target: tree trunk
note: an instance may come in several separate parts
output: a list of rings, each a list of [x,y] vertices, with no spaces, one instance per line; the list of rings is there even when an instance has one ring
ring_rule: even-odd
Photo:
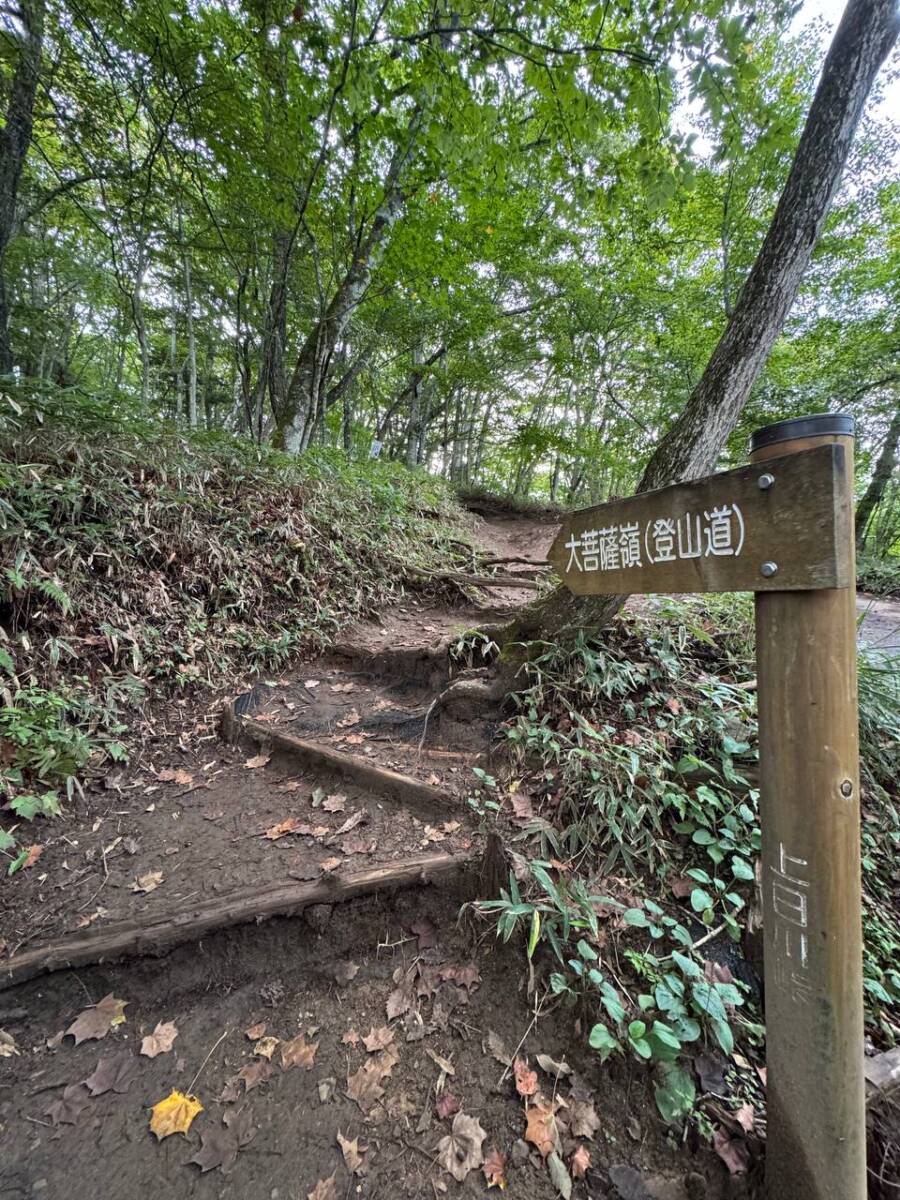
[[[883,496],[897,466],[898,445],[900,445],[900,405],[895,411],[888,430],[887,436],[870,482],[856,509],[856,538],[858,549],[862,550],[870,521]]]
[[[308,441],[310,425],[315,419],[323,372],[346,327],[352,313],[361,300],[386,251],[391,233],[402,211],[404,200],[402,181],[416,145],[423,118],[423,109],[418,105],[413,112],[402,144],[395,149],[385,180],[384,195],[367,234],[355,250],[353,260],[324,314],[310,333],[301,350],[290,381],[282,412],[277,414],[275,444],[290,453],[298,453]]]
[[[193,429],[197,427],[198,422],[197,399],[197,365],[196,344],[193,309],[193,295],[190,256],[184,239],[183,216],[179,201],[178,222],[178,232],[182,256],[183,278],[185,293],[185,311],[187,342],[187,413],[189,426]]]
[[[849,0],[829,51],[787,181],[765,239],[722,336],[684,408],[649,460],[635,491],[644,492],[712,471],[792,306],[840,180],[872,82],[900,32],[900,20],[893,0]],[[502,635],[505,642],[525,640],[538,634],[564,638],[578,629],[596,631],[609,623],[625,597],[576,598],[561,586],[527,609]]]
[[[16,205],[21,174],[31,139],[35,96],[40,72],[45,8],[45,0],[22,0],[21,11],[24,38],[19,52],[7,107],[5,124],[0,132],[0,375],[11,374],[14,364],[9,330],[10,303],[6,277],[5,254],[14,231]]]

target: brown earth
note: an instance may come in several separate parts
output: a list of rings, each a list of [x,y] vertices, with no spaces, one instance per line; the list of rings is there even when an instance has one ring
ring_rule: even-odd
[[[48,836],[36,864],[2,885],[0,917],[7,961],[59,939],[98,935],[126,920],[189,919],[193,906],[236,893],[250,896],[291,880],[341,879],[364,866],[398,863],[427,852],[447,854],[472,867],[457,891],[425,884],[211,933],[165,954],[53,972],[0,993],[0,1022],[18,1051],[0,1058],[0,1197],[240,1197],[244,1200],[488,1194],[481,1165],[452,1174],[451,1132],[475,1118],[485,1132],[483,1155],[495,1148],[507,1157],[508,1196],[540,1200],[558,1195],[545,1158],[524,1135],[528,1112],[542,1114],[567,1168],[584,1160],[587,1173],[574,1181],[574,1197],[690,1200],[751,1194],[709,1151],[677,1143],[658,1118],[647,1074],[631,1064],[600,1064],[588,1048],[582,1014],[548,1002],[540,978],[532,988],[521,947],[497,945],[484,922],[459,905],[475,891],[484,834],[466,802],[474,766],[485,757],[500,710],[477,656],[447,655],[455,635],[506,617],[533,591],[498,587],[459,607],[422,596],[345,633],[329,655],[250,686],[237,707],[258,723],[405,774],[441,794],[442,810],[432,815],[384,790],[256,743],[229,744],[218,737],[219,704],[180,700],[143,731],[143,746],[129,767],[90,789]],[[534,573],[546,550],[555,526],[546,520],[499,515],[484,521],[481,541],[502,572]],[[204,1107],[188,1130],[157,1141],[149,1128],[150,1108],[173,1090],[195,1093]],[[98,1041],[55,1040],[85,1009],[110,994],[126,1002],[125,1016]],[[167,1021],[179,1030],[171,1049],[152,1058],[138,1054],[142,1038]],[[337,1141],[338,1133],[367,1147],[358,1174],[350,1174]],[[529,1060],[522,1096],[503,1061],[512,1052]],[[282,1045],[302,1035],[299,1066],[282,1066]],[[559,1079],[538,1055],[569,1064]],[[266,837],[291,818],[301,831]],[[81,1083],[110,1055],[93,1081],[96,1097]],[[371,1033],[382,1048],[369,1051],[362,1040]]]

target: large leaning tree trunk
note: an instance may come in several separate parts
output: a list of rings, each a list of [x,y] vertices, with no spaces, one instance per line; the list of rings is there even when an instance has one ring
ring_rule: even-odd
[[[45,8],[45,0],[22,0],[19,12],[23,29],[23,38],[12,82],[4,126],[0,132],[0,375],[11,374],[14,365],[9,331],[10,305],[8,294],[5,260],[6,249],[14,233],[19,182],[32,135],[34,102],[40,72]]]
[[[898,449],[900,442],[900,404],[895,411],[888,430],[887,436],[868,487],[857,507],[855,532],[858,548],[862,549],[870,522],[883,497],[897,465]]]
[[[900,19],[893,0],[849,0],[824,64],[822,75],[782,194],[765,239],[722,336],[684,408],[649,459],[636,490],[640,493],[712,472],[793,305],[841,177],[873,80],[900,33]],[[577,629],[596,631],[610,621],[626,597],[576,598],[561,586],[528,608],[499,635],[503,643],[550,636],[563,641]]]

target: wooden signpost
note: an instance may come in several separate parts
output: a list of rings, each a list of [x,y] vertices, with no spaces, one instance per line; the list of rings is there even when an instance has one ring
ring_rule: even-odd
[[[751,466],[570,514],[563,523],[548,558],[576,595],[735,591],[755,591],[759,718],[768,1108],[766,1182],[769,1200],[866,1200],[860,849],[853,502],[853,421],[844,415],[823,414],[769,425],[752,436]]]

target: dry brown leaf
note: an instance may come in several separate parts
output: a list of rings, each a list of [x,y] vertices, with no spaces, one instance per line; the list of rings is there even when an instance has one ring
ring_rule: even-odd
[[[343,859],[336,857],[331,857],[319,863],[319,869],[321,873],[328,874],[337,870],[343,864]]]
[[[366,1049],[370,1054],[384,1049],[394,1041],[394,1031],[387,1026],[383,1026],[377,1029],[370,1027],[370,1033],[362,1039]]]
[[[99,906],[92,914],[84,914],[77,919],[73,928],[83,928],[87,927],[97,920],[107,915],[109,910],[104,907]]]
[[[253,1126],[250,1112],[246,1108],[236,1112],[227,1110],[223,1117],[223,1125],[205,1129],[200,1133],[201,1145],[189,1162],[198,1165],[202,1173],[218,1168],[226,1175],[230,1172],[240,1149],[252,1140],[256,1132]]]
[[[363,735],[354,733],[346,735],[344,738],[337,740],[342,740],[345,744],[354,745],[358,745],[364,742],[365,739]]]
[[[439,1054],[430,1047],[425,1047],[425,1052],[440,1069],[443,1074],[452,1077],[456,1074],[454,1066],[445,1058]]]
[[[507,1155],[503,1154],[496,1146],[492,1146],[484,1160],[482,1167],[483,1172],[489,1188],[498,1187],[502,1190],[506,1188],[507,1184],[506,1172],[508,1160]]]
[[[572,1177],[579,1178],[585,1175],[591,1164],[591,1158],[590,1153],[585,1145],[580,1145],[574,1153],[570,1161]]]
[[[290,779],[277,786],[277,791],[287,793],[299,790],[304,786],[304,782],[299,779]]]
[[[137,1076],[138,1060],[128,1051],[100,1057],[94,1073],[83,1081],[94,1097],[110,1091],[121,1094],[125,1093]]]
[[[743,1103],[733,1114],[735,1118],[743,1130],[747,1133],[753,1133],[755,1126],[755,1111],[753,1106],[748,1103]]]
[[[572,1136],[592,1139],[600,1125],[600,1120],[592,1102],[588,1100],[571,1101],[569,1110],[570,1122],[569,1126]]]
[[[154,891],[163,881],[164,877],[162,871],[155,871],[136,877],[130,888],[132,892],[144,894]]]
[[[471,1117],[459,1111],[454,1118],[450,1133],[441,1139],[437,1147],[437,1162],[459,1182],[463,1182],[471,1171],[481,1166],[483,1161],[482,1147],[486,1134],[476,1118]]]
[[[253,1045],[253,1054],[271,1061],[273,1054],[280,1043],[282,1039],[272,1036],[261,1038]]]
[[[512,1065],[512,1055],[505,1045],[500,1036],[493,1031],[489,1030],[486,1039],[488,1049],[493,1057],[504,1066],[508,1067]]]
[[[349,1030],[342,1035],[342,1044],[356,1046],[360,1040],[360,1036],[356,1030]]]
[[[747,1172],[749,1165],[749,1151],[746,1143],[740,1138],[733,1138],[725,1130],[716,1129],[713,1134],[713,1147],[715,1151],[725,1164],[731,1175],[741,1175]]]
[[[347,799],[345,795],[338,793],[327,795],[322,804],[322,808],[326,811],[334,813],[337,812],[344,812],[346,808],[346,803]]]
[[[433,947],[436,943],[437,933],[435,927],[428,918],[422,917],[413,922],[410,927],[410,932],[418,938],[418,950],[422,951]]]
[[[61,1097],[53,1101],[44,1111],[44,1115],[49,1117],[54,1126],[61,1124],[77,1124],[79,1117],[90,1104],[90,1094],[86,1085],[82,1081],[66,1086]]]
[[[364,1157],[369,1147],[359,1145],[359,1138],[347,1139],[339,1129],[337,1135],[337,1140],[342,1152],[346,1167],[352,1174],[361,1176],[367,1173],[368,1167]]]
[[[384,1094],[384,1089],[381,1085],[381,1074],[370,1069],[371,1064],[366,1062],[359,1070],[348,1077],[346,1093],[349,1098],[357,1103],[363,1113],[367,1113]]]
[[[572,1068],[565,1060],[558,1061],[545,1054],[537,1054],[536,1061],[543,1071],[557,1079],[562,1076],[570,1075]]]
[[[344,987],[353,980],[360,970],[359,964],[346,960],[334,964],[328,973],[335,982]]]
[[[337,726],[341,728],[347,728],[359,723],[360,719],[360,714],[355,708],[351,708],[344,717],[336,722]]]
[[[249,769],[258,769],[266,766],[270,762],[271,755],[266,753],[261,753],[246,760],[244,766]]]
[[[551,1153],[559,1150],[559,1135],[553,1107],[540,1097],[538,1102],[526,1110],[527,1127],[524,1135],[525,1140],[534,1144],[544,1159]]]
[[[27,855],[25,859],[22,863],[20,869],[24,870],[34,865],[43,852],[44,846],[41,844],[32,844],[28,849]]]
[[[321,681],[317,679],[309,679],[304,682],[303,686],[308,689],[313,689],[319,686]]]
[[[307,1200],[340,1200],[337,1189],[336,1178],[336,1172],[326,1180],[319,1180],[315,1186],[312,1192],[308,1193]]]
[[[341,852],[346,855],[361,854],[372,854],[377,848],[377,840],[374,836],[357,833],[351,833],[340,842]]]
[[[289,817],[265,830],[263,836],[269,840],[277,840],[291,834],[309,835],[311,831],[310,826],[302,822],[296,817]]]
[[[449,964],[442,966],[439,970],[440,978],[446,981],[450,981],[471,990],[480,983],[480,972],[474,961],[466,964],[459,965]]]
[[[187,1095],[173,1089],[170,1095],[153,1106],[150,1123],[150,1128],[159,1140],[176,1133],[181,1133],[186,1135],[194,1118],[204,1109],[197,1097]]]
[[[14,1056],[20,1056],[20,1051],[17,1046],[14,1037],[3,1029],[0,1029],[0,1058],[6,1058]]]
[[[282,1066],[286,1070],[299,1065],[309,1071],[314,1064],[315,1058],[319,1043],[310,1043],[302,1033],[296,1037],[282,1043],[281,1052]]]
[[[147,1057],[153,1058],[160,1054],[171,1051],[175,1039],[178,1035],[178,1030],[173,1022],[157,1023],[152,1034],[146,1036],[142,1039],[140,1054]]]
[[[117,998],[110,993],[93,1006],[83,1011],[65,1031],[65,1036],[74,1036],[76,1046],[85,1040],[105,1038],[109,1030],[125,1021],[124,1010],[128,1002]]]
[[[328,844],[330,844],[349,832],[368,819],[368,815],[365,810],[358,810],[349,816],[328,840]]]
[[[440,1119],[446,1119],[460,1111],[460,1102],[450,1091],[443,1091],[435,1103],[435,1109],[436,1113]]]
[[[244,1031],[247,1038],[251,1041],[257,1041],[265,1035],[267,1027],[267,1021],[261,1021],[249,1027]]]
[[[534,1095],[537,1091],[538,1085],[537,1073],[528,1067],[527,1060],[516,1058],[513,1064],[513,1068],[516,1090],[520,1096],[526,1097]]]
[[[330,685],[330,690],[334,693],[347,693],[355,690],[355,685],[351,682],[347,682],[345,683],[339,683]]]
[[[192,774],[183,769],[171,769],[167,768],[157,773],[157,779],[163,782],[173,782],[181,786],[190,787],[193,782],[193,778]]]
[[[245,1066],[237,1073],[236,1080],[243,1080],[245,1092],[249,1092],[270,1078],[274,1071],[274,1068],[269,1060],[262,1058]]]

